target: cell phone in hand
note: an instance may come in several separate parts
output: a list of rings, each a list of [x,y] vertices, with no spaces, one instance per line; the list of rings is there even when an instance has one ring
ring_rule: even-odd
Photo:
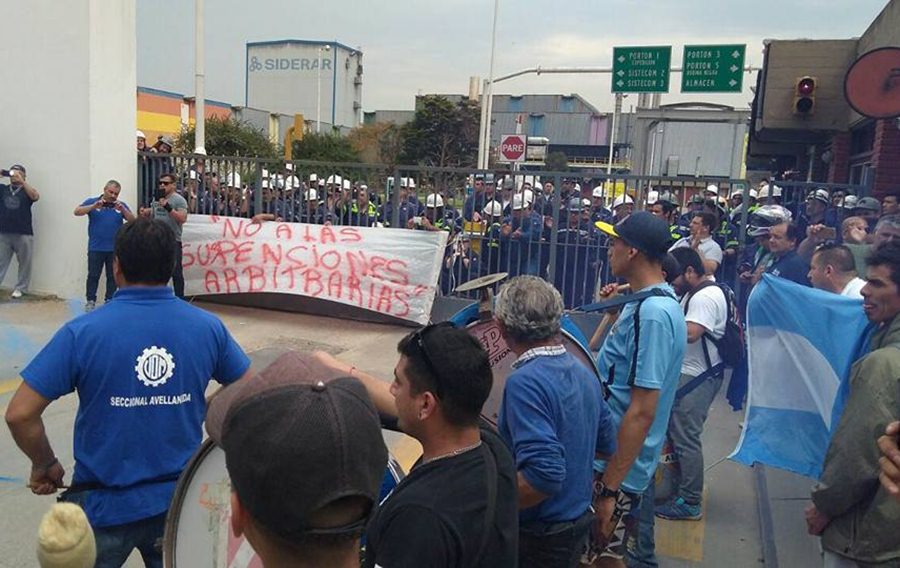
[[[828,240],[834,240],[837,236],[837,232],[835,227],[825,227],[819,230],[819,234],[823,239]]]

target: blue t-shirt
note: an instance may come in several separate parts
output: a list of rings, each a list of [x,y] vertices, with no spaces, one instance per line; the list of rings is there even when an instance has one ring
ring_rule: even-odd
[[[547,523],[570,521],[578,517],[588,509],[592,498],[592,464],[596,453],[611,455],[615,450],[616,428],[609,410],[603,398],[599,380],[586,366],[569,353],[554,356],[540,356],[525,362],[509,376],[504,388],[498,423],[499,432],[513,453],[517,468],[533,488],[549,497],[536,506],[520,511],[520,523],[525,524],[532,521]]]
[[[98,483],[104,488],[89,492],[83,505],[92,526],[102,527],[134,522],[166,512],[175,489],[175,480],[202,441],[202,425],[206,410],[205,391],[211,377],[224,384],[234,382],[246,372],[251,362],[217,317],[176,298],[169,287],[130,288],[119,289],[111,302],[64,325],[21,373],[27,385],[51,401],[77,390],[79,401],[74,428],[74,454],[76,462],[72,484]]]
[[[89,221],[88,226],[88,250],[92,252],[114,252],[114,244],[117,231],[125,221],[124,215],[114,208],[102,207],[98,209],[92,209],[88,214]],[[82,202],[81,206],[93,205],[102,197],[91,197]],[[124,202],[120,202],[126,210],[131,211]]]
[[[655,472],[679,381],[682,362],[687,343],[686,320],[670,286],[660,283],[647,288],[659,288],[672,294],[673,298],[652,296],[642,301],[640,309],[637,354],[635,359],[634,311],[639,302],[628,303],[624,306],[618,319],[610,331],[599,354],[598,367],[610,393],[608,400],[617,428],[630,405],[632,388],[638,387],[660,391],[655,417],[640,453],[622,484],[622,488],[633,493],[643,493]],[[599,470],[605,470],[605,462],[598,461],[596,465]]]

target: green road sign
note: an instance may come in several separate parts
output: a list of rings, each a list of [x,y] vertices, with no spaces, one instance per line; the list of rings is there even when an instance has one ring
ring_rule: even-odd
[[[669,91],[669,80],[671,56],[671,46],[658,46],[654,47],[614,47],[613,64],[612,92],[635,93],[664,93]]]
[[[706,93],[715,92],[741,92],[745,57],[746,45],[696,45],[694,46],[684,46],[684,50],[681,91]]]

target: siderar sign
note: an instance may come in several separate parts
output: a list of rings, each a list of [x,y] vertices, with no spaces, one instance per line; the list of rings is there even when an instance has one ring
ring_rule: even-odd
[[[320,60],[316,58],[270,58],[262,59],[252,56],[248,64],[248,69],[250,72],[273,71],[314,71],[319,69]],[[321,61],[321,70],[332,70],[332,60],[323,58]]]

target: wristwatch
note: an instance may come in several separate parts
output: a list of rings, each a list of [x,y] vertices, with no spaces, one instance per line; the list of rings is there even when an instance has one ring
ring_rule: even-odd
[[[596,485],[596,489],[597,495],[601,498],[610,498],[617,499],[619,495],[620,491],[616,489],[612,489],[607,486],[603,481],[598,481]]]

